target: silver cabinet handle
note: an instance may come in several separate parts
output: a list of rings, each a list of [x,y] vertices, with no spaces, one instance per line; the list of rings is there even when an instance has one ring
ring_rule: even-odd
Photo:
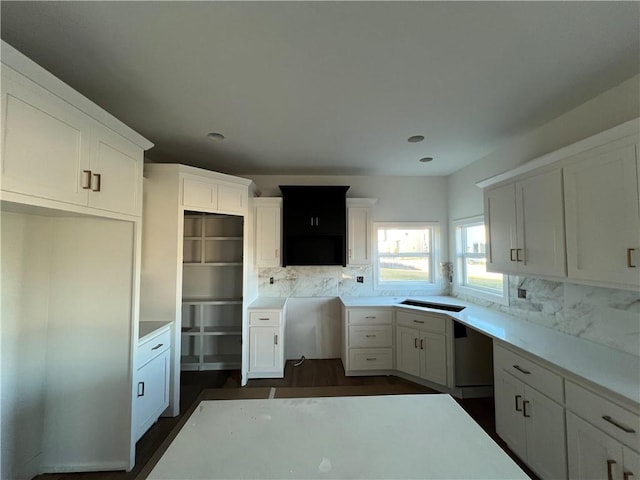
[[[420,339],[420,349],[423,350],[424,350],[424,339]]]
[[[531,404],[530,403],[529,401],[525,400],[523,403],[523,416],[527,418],[529,418],[532,416],[528,413],[527,409],[527,405]]]
[[[523,411],[522,410],[522,408],[519,404],[519,400],[522,400],[522,396],[520,395],[516,395],[515,398],[515,410],[519,412]]]
[[[314,226],[314,221],[313,217],[310,217],[310,226]]]
[[[424,324],[426,322],[419,320],[415,320],[414,318],[413,322],[416,323],[420,324]]]
[[[601,418],[611,424],[627,433],[635,433],[635,430],[620,423],[611,417],[611,416],[605,415]]]
[[[607,460],[607,480],[613,480],[613,468],[612,468],[617,462],[614,460],[609,460],[611,459]]]
[[[531,372],[523,368],[518,365],[513,365],[513,368],[519,371],[524,374],[528,374],[527,375],[531,374]]]
[[[369,334],[364,337],[368,338],[376,338],[377,335],[371,334]]]
[[[276,335],[278,334],[274,335],[274,344],[277,345],[278,345],[278,335]]]
[[[275,257],[278,258],[279,256],[279,249],[276,249],[275,252]]]
[[[414,348],[416,348],[417,350],[418,346],[418,338],[414,338]]]
[[[513,248],[509,250],[510,261],[517,261],[514,257],[514,253],[516,249],[513,249]]]
[[[262,317],[258,319],[261,321],[267,321],[271,319],[267,318],[262,318]]]
[[[138,386],[137,397],[141,397],[144,396],[145,387],[145,383],[143,382],[138,382]]]
[[[374,316],[365,316],[365,319],[375,319],[378,317]]]
[[[157,345],[150,350],[156,350],[163,346],[163,343],[161,343]]]
[[[368,357],[367,356],[366,361],[375,361],[378,359],[375,357]]]
[[[523,262],[524,260],[520,258],[520,252],[524,250],[522,249],[515,249],[516,251],[516,261],[519,262]]]

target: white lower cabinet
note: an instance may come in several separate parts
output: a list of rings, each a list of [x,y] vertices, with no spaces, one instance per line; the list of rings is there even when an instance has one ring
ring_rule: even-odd
[[[140,438],[156,421],[169,404],[170,353],[170,329],[166,327],[143,339],[138,348],[139,366],[135,374],[135,380],[137,387],[135,402],[134,428],[136,441]]]
[[[625,408],[573,382],[567,381],[566,391],[567,395],[567,433],[569,476],[572,479],[590,479],[629,480],[640,477],[640,418],[637,411],[637,407]]]
[[[562,378],[530,360],[500,346],[494,343],[495,393],[495,411],[496,431],[514,453],[519,457],[538,475],[543,479],[567,479],[567,465],[564,409],[562,405]]]
[[[440,315],[406,311],[399,311],[396,315],[396,368],[400,371],[448,387],[453,387],[453,363],[452,359],[453,349],[452,321]]]
[[[342,348],[342,360],[346,375],[376,374],[393,369],[393,310],[389,308],[344,308],[342,318],[343,343]]]
[[[249,361],[248,378],[284,378],[284,310],[280,309],[274,310],[257,310],[249,309]]]

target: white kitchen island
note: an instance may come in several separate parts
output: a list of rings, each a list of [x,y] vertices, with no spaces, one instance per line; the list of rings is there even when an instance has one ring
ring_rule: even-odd
[[[524,479],[529,478],[449,395],[399,395],[388,396],[216,401],[202,401],[148,477],[152,479],[362,479]]]

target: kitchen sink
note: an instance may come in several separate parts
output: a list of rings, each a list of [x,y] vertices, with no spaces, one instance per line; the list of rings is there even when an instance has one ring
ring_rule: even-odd
[[[457,305],[453,305],[445,304],[415,300],[407,299],[400,303],[404,305],[415,306],[447,311],[458,312],[462,311],[466,307]]]

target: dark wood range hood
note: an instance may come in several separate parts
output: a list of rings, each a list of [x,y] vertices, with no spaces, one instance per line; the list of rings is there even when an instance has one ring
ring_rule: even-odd
[[[280,187],[283,197],[283,249],[282,266],[294,265],[303,266],[341,265],[346,267],[346,192],[350,186],[307,186],[289,185]]]

